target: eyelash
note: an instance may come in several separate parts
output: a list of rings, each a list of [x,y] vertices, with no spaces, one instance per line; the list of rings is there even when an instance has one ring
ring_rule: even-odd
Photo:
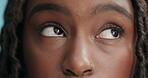
[[[39,26],[37,29],[38,32],[41,36],[42,34],[41,33],[45,28],[50,27],[56,27],[62,29],[62,30],[65,34],[64,33],[64,37],[67,35],[64,29],[59,23],[51,21],[47,21],[49,22],[46,22],[40,25]]]
[[[98,35],[105,30],[110,29],[114,29],[118,31],[120,36],[119,38],[120,38],[124,35],[125,31],[126,30],[124,30],[122,25],[120,25],[113,23],[108,23],[104,25],[103,26],[101,29],[101,31],[96,35]],[[60,24],[56,22],[50,21],[51,22],[46,22],[40,25],[39,26],[37,29],[38,33],[41,35],[42,35],[41,32],[47,27],[57,27],[61,29],[63,29],[61,30],[65,33],[64,36],[64,38],[67,34],[63,28],[63,26],[62,28]]]
[[[110,29],[114,29],[118,31],[120,35],[120,38],[124,35],[125,31],[125,30],[122,25],[120,25],[113,23],[108,23],[104,25],[103,24],[103,28],[102,26],[100,33],[99,31],[99,34],[105,30]]]

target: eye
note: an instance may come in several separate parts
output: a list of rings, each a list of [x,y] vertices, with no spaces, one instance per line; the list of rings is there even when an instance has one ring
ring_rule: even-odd
[[[108,25],[108,28],[104,29],[100,34],[95,37],[97,38],[106,39],[110,40],[117,39],[121,37],[123,33],[123,29],[115,25]]]
[[[42,32],[41,30],[41,35],[48,37],[64,37],[65,36],[65,32],[63,31],[62,27],[57,24],[49,23],[44,25],[43,24]]]
[[[109,39],[118,39],[120,36],[119,32],[115,29],[107,29],[103,31],[99,34],[100,36],[100,38]]]

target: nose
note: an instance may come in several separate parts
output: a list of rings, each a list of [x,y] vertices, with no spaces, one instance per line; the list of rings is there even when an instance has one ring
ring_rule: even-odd
[[[77,60],[73,61],[73,64],[72,61],[68,61],[64,63],[63,68],[63,72],[65,75],[72,76],[78,76],[78,77],[82,76],[91,75],[93,72],[93,65],[87,61],[86,60],[84,61],[77,59],[79,60],[75,61]]]
[[[90,52],[87,47],[86,42],[84,45],[83,42],[79,42],[77,43],[72,44],[72,47],[71,45],[68,51],[67,50],[67,55],[65,55],[65,58],[62,65],[62,70],[65,75],[70,76],[77,76],[75,77],[85,76],[93,74],[94,66],[94,65],[90,57],[90,53],[89,55]]]
[[[71,55],[73,56],[67,56],[65,60],[64,61],[62,69],[64,74],[70,76],[79,76],[77,77],[82,76],[91,75],[93,72],[94,65],[93,65],[89,59],[89,58],[86,57],[88,56],[75,55]]]

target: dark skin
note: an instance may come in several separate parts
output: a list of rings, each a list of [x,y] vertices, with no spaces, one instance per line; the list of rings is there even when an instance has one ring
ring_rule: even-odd
[[[132,78],[134,71],[136,63],[135,46],[136,37],[134,31],[134,16],[132,4],[130,0],[29,0],[27,7],[23,38],[24,54],[25,61],[29,78]]]

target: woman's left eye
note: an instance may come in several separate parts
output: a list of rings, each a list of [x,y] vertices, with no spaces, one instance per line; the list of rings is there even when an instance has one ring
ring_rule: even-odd
[[[115,28],[109,28],[104,30],[100,33],[100,34],[95,37],[98,38],[107,39],[111,40],[120,38],[121,34],[119,30]]]

